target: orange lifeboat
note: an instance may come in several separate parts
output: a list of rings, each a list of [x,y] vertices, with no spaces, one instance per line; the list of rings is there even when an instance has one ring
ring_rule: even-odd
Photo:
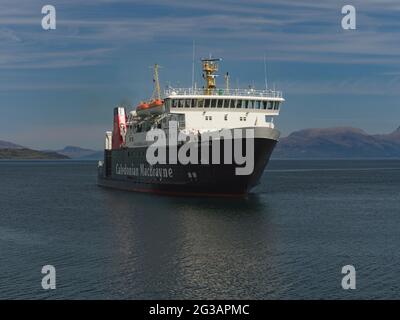
[[[162,114],[165,110],[164,106],[164,102],[161,98],[160,92],[160,88],[158,76],[158,64],[154,64],[154,76],[153,80],[154,84],[155,85],[153,94],[151,100],[148,102],[142,102],[137,106],[136,111],[137,115],[142,116],[157,115]]]
[[[136,111],[139,116],[143,116],[154,115],[163,113],[164,109],[163,107],[164,105],[164,101],[160,99],[156,99],[149,102],[150,103],[143,102],[137,106]]]
[[[150,114],[162,114],[164,111],[164,101],[160,99],[155,99],[150,102],[149,107]]]
[[[149,109],[149,104],[145,102],[141,102],[136,108],[136,111],[139,116],[149,115],[150,114]]]
[[[160,99],[154,99],[156,100],[152,100],[149,105],[151,107],[149,108],[156,107],[160,107],[162,106],[164,102]]]

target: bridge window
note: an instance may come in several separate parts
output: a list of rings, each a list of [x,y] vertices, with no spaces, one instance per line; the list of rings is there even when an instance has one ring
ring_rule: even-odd
[[[241,100],[237,100],[236,107],[237,108],[242,108],[243,101]]]
[[[197,108],[203,108],[204,106],[204,100],[202,99],[198,99],[197,102]]]
[[[267,108],[267,101],[262,101],[262,109],[266,110]]]
[[[216,99],[212,99],[211,102],[211,108],[216,108],[217,100]]]
[[[191,100],[189,99],[185,100],[184,101],[184,107],[186,108],[190,108],[190,106]]]
[[[229,105],[231,100],[227,99],[226,100],[225,98],[223,107],[225,108],[229,108]]]
[[[273,108],[273,102],[272,101],[268,101],[268,110],[272,110]]]
[[[165,103],[164,101],[166,109],[169,110],[171,106],[171,100],[169,99],[165,99]]]
[[[178,106],[178,101],[175,99],[173,99],[172,102],[172,108],[177,108]]]
[[[223,104],[224,100],[222,99],[218,99],[217,102],[217,106],[218,108],[222,108],[223,106]]]
[[[258,101],[254,101],[254,108],[256,109],[260,109],[260,103],[262,102]]]
[[[205,103],[204,108],[210,108],[210,99],[205,99]]]
[[[279,110],[279,102],[275,101],[277,102],[274,102],[274,110]]]
[[[247,100],[243,100],[242,107],[242,108],[246,108],[247,110],[249,103],[249,101]]]

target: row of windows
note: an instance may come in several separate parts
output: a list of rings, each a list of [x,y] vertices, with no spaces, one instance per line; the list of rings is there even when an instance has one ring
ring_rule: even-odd
[[[260,101],[252,100],[230,99],[172,99],[170,103],[171,108],[240,108],[249,109],[272,110],[279,110],[279,106],[280,102],[276,101]]]
[[[239,120],[242,121],[246,121],[247,119],[247,117],[243,116],[245,117],[239,117]],[[208,120],[212,120],[212,116],[205,116],[205,120],[207,121]],[[224,116],[224,120],[226,121],[228,120],[228,116],[226,113]],[[265,118],[268,123],[267,119],[267,117]]]

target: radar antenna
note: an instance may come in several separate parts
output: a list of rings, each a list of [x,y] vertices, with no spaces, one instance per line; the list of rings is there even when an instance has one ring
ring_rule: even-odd
[[[218,71],[218,62],[222,60],[223,59],[217,58],[207,58],[201,60],[203,64],[203,77],[206,81],[206,86],[204,92],[207,95],[211,95],[214,89],[215,90],[216,88],[216,79],[214,79],[218,76],[214,73]]]

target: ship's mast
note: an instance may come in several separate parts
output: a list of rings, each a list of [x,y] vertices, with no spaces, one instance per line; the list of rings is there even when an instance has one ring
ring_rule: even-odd
[[[215,90],[216,86],[216,79],[214,79],[218,76],[214,73],[218,71],[218,62],[222,60],[218,58],[210,58],[206,59],[201,60],[203,64],[203,77],[206,81],[206,86],[204,89],[204,93],[207,95],[211,95],[213,90]]]
[[[154,84],[154,89],[151,100],[161,100],[161,92],[160,87],[158,70],[160,66],[157,64],[155,64],[153,68],[154,72],[153,80]]]

